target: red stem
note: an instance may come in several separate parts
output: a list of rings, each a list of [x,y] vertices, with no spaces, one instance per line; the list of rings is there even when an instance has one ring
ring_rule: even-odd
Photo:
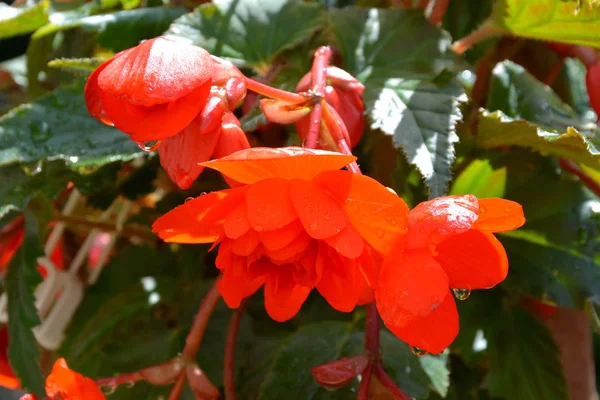
[[[377,364],[375,368],[375,373],[382,385],[388,389],[389,393],[393,396],[395,400],[411,400],[411,398],[402,391],[389,376],[381,364]]]
[[[375,301],[366,305],[365,332],[365,351],[370,360],[377,363],[380,357],[380,339],[379,335],[380,331],[380,321],[378,312]]]
[[[361,380],[358,391],[357,400],[369,400],[369,393],[370,383],[372,378],[373,368],[373,364],[369,363],[369,365],[365,369],[361,375]]]
[[[500,35],[506,33],[505,30],[494,25],[493,22],[486,21],[477,29],[466,36],[460,39],[452,44],[452,49],[458,54],[462,54],[471,48],[475,44],[492,36]]]
[[[426,9],[428,7],[430,0],[420,0],[417,6],[418,8],[422,9]]]
[[[145,379],[144,378],[139,371],[134,371],[136,372],[122,374],[114,377],[110,377],[98,379],[95,381],[98,386],[106,386],[115,387],[127,383],[134,383]]]
[[[444,17],[448,7],[450,0],[435,0],[435,2],[430,15],[429,20],[431,24],[436,25],[441,23]]]
[[[248,302],[247,300],[242,302],[239,308],[235,310],[229,321],[228,330],[226,340],[224,360],[224,382],[225,400],[236,400],[235,371],[234,367],[235,363],[236,344],[237,340],[238,332],[243,314]]]
[[[592,192],[598,196],[600,196],[600,183],[597,182],[580,169],[576,164],[571,161],[564,159],[559,159],[559,164],[562,169],[579,178]]]
[[[566,57],[561,57],[552,67],[548,73],[544,81],[545,84],[549,86],[555,81],[563,67],[565,63],[566,59]]]
[[[185,372],[182,372],[178,377],[172,390],[169,396],[168,400],[179,400],[182,391],[186,380],[186,376]]]
[[[327,67],[332,54],[331,48],[327,46],[322,46],[316,51],[311,71],[312,77],[313,92],[322,98],[325,94]],[[305,145],[306,148],[313,149],[317,146],[322,119],[322,105],[319,103],[314,105],[310,115],[310,121],[309,130]]]
[[[307,101],[307,97],[301,94],[286,91],[275,88],[257,81],[247,77],[245,79],[247,89],[255,92],[264,96],[292,103],[299,103]]]

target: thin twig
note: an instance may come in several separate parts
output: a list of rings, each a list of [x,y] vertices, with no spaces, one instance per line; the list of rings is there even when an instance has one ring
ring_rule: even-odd
[[[566,57],[561,57],[552,67],[544,80],[544,83],[549,86],[554,82],[563,68],[566,60]]]
[[[185,372],[182,372],[178,377],[169,396],[168,400],[179,400],[180,395],[182,391],[186,380],[186,376]]]
[[[230,318],[226,340],[224,359],[224,384],[225,400],[236,400],[235,371],[235,361],[236,347],[238,332],[243,314],[248,303],[248,298],[241,303],[241,305],[234,312]]]
[[[472,32],[466,36],[460,39],[452,44],[452,49],[458,54],[462,54],[468,50],[474,45],[490,37],[505,34],[505,30],[496,26],[490,21],[486,21],[477,29]]]
[[[429,19],[430,23],[434,25],[437,25],[441,23],[446,13],[450,0],[435,0]]]
[[[255,92],[264,96],[292,103],[299,103],[304,102],[308,99],[304,95],[296,93],[286,91],[275,88],[262,83],[250,78],[246,77],[245,81],[247,89]]]
[[[381,363],[378,363],[375,368],[375,373],[377,377],[381,383],[388,391],[393,396],[395,400],[411,400],[411,398],[403,392],[389,376],[386,372]]]
[[[579,178],[585,186],[592,191],[595,195],[600,196],[600,183],[599,183],[584,172],[574,163],[571,161],[561,158],[559,160],[559,164],[562,169]]]
[[[373,369],[373,364],[369,363],[369,364],[365,369],[361,375],[361,380],[357,396],[357,400],[369,400],[369,393],[370,385],[372,377]]]
[[[327,46],[323,46],[316,51],[311,71],[312,75],[312,86],[313,92],[322,97],[325,95],[326,75],[327,67],[332,54],[331,48]],[[305,145],[306,148],[312,149],[316,148],[318,142],[322,119],[323,106],[319,103],[314,105],[310,115],[310,121],[309,130]]]

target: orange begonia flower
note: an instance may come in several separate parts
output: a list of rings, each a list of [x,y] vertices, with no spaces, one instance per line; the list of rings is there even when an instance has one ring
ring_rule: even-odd
[[[285,321],[295,316],[311,290],[315,287],[334,309],[349,312],[357,305],[372,301],[378,267],[372,258],[379,253],[387,253],[406,230],[408,208],[402,200],[373,179],[339,169],[354,161],[356,157],[330,152],[291,147],[282,149],[260,148],[248,149],[201,165],[217,170],[240,185],[235,188],[211,193],[187,202],[166,214],[154,223],[153,230],[167,242],[190,243],[220,243],[216,264],[222,273],[218,287],[226,303],[233,308],[264,285],[266,311],[274,320]]]
[[[92,379],[85,377],[69,368],[64,358],[59,358],[54,365],[51,374],[47,377],[45,390],[50,399],[57,400],[105,400],[106,398],[98,386]]]
[[[470,290],[490,288],[504,280],[508,271],[507,255],[502,245],[491,232],[513,231],[525,223],[522,207],[517,203],[497,198],[479,199],[472,195],[442,197],[422,203],[410,211],[408,219],[408,233],[385,260],[381,269],[375,294],[378,309],[385,324],[394,334],[412,346],[434,353],[440,353],[453,341],[458,332],[458,317],[455,301],[449,288],[455,289],[458,297],[467,297]]]
[[[15,375],[9,362],[7,353],[9,340],[8,335],[8,330],[6,325],[0,328],[0,386],[5,387],[11,389],[16,389],[20,387],[20,382]]]

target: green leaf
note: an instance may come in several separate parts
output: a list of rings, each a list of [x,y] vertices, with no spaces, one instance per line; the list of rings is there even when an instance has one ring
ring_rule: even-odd
[[[34,211],[28,207],[24,211],[25,221],[25,230],[23,244],[11,261],[9,265],[5,283],[5,289],[8,297],[9,335],[8,355],[12,368],[26,390],[31,391],[42,397],[44,393],[44,381],[39,364],[40,353],[37,342],[31,330],[40,323],[35,303],[33,292],[35,288],[42,280],[37,268],[37,258],[43,255],[43,249],[40,237],[40,226]]]
[[[87,75],[94,71],[105,59],[94,57],[96,58],[64,58],[52,60],[48,64],[49,67],[62,69],[68,72],[81,73]]]
[[[437,28],[427,23],[421,13],[416,11],[369,9],[349,7],[341,10],[330,10],[330,21],[344,61],[343,67],[365,84],[365,103],[372,127],[393,136],[395,146],[402,148],[409,162],[417,167],[423,177],[432,197],[445,194],[451,175],[451,166],[454,159],[454,146],[458,139],[454,128],[461,115],[458,105],[464,94],[463,89],[442,73],[448,70],[460,70],[463,66],[461,60],[449,50],[450,38]],[[365,28],[357,30],[357,25]]]
[[[549,87],[538,81],[520,66],[509,61],[506,61],[495,66],[487,109],[500,110],[492,113],[485,110],[481,110],[478,126],[478,142],[480,146],[488,148],[514,145],[532,148],[546,155],[554,155],[582,163],[596,169],[600,169],[600,145],[595,137],[600,131],[594,122],[581,118],[567,105],[563,103]]]
[[[14,36],[25,34],[32,32],[49,22],[48,21],[47,9],[50,2],[46,0],[42,0],[36,4],[25,8],[12,7],[0,2],[0,39],[8,38]]]
[[[600,29],[597,22],[600,18],[600,6],[591,2],[582,5],[580,0],[503,0],[498,1],[490,22],[493,26],[498,27],[515,36],[543,40],[570,43],[585,46],[600,47]]]
[[[0,118],[0,166],[16,162],[30,163],[45,159],[53,160],[58,159],[65,160],[68,166],[73,168],[84,167],[95,167],[119,160],[129,160],[143,153],[126,135],[114,128],[104,125],[89,115],[83,96],[83,85],[79,84],[73,87],[59,88],[53,93],[45,96],[31,103],[19,106]]]
[[[501,313],[492,329],[486,330],[490,360],[490,366],[488,376],[488,382],[490,394],[495,397],[501,397],[512,400],[528,400],[532,399],[565,400],[569,398],[563,370],[560,359],[560,353],[548,329],[526,311],[515,307]]]
[[[276,56],[283,51],[308,38],[319,28],[322,10],[319,5],[293,0],[220,0],[198,7],[194,12],[183,16],[174,22],[166,34],[182,37],[205,49],[214,55],[228,58],[240,66],[251,66],[259,69],[268,68]]]

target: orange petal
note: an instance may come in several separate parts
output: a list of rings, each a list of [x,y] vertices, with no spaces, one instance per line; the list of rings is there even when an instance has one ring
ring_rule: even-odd
[[[245,134],[240,127],[240,123],[237,118],[230,112],[223,114],[221,126],[221,132],[220,137],[215,149],[213,158],[218,159],[228,156],[238,151],[250,148],[250,145]]]
[[[365,279],[370,287],[375,287],[377,283],[380,269],[382,262],[381,257],[370,248],[371,247],[366,246],[361,256],[357,259],[360,270]]]
[[[445,297],[444,301],[431,313],[427,316],[416,320],[408,325],[400,327],[393,325],[392,321],[383,320],[386,325],[396,336],[410,345],[434,354],[442,353],[452,342],[458,333],[459,327],[458,314],[453,296],[449,293]]]
[[[220,135],[220,128],[201,135],[199,128],[203,118],[196,117],[186,128],[176,135],[165,139],[158,150],[160,158],[161,165],[172,181],[176,183],[181,189],[188,189],[204,169],[199,163],[209,160],[212,156],[216,145]]]
[[[364,247],[364,240],[353,225],[349,225],[337,234],[335,236],[325,239],[325,242],[342,255],[348,258],[353,259],[357,258],[363,253]]]
[[[322,239],[334,236],[348,225],[348,219],[340,205],[334,198],[312,182],[299,180],[292,180],[290,184],[290,195],[295,211],[308,234],[315,239]]]
[[[292,204],[289,193],[290,182],[282,178],[270,178],[258,182],[249,186],[246,196],[246,202],[248,209],[248,219],[252,227],[257,231],[266,231],[278,229],[297,219],[297,216]]]
[[[246,266],[247,261],[245,257],[224,254],[221,260],[227,259],[232,261],[223,268],[223,272],[218,282],[219,291],[225,302],[230,308],[238,308],[242,300],[256,292],[261,287],[264,282],[264,275],[252,274],[248,274]],[[221,258],[221,251],[227,249],[219,248],[219,255]]]
[[[232,247],[232,252],[237,255],[242,256],[248,256],[256,249],[260,242],[259,236],[257,232],[253,230],[249,230],[248,232],[237,239],[233,240]]]
[[[309,248],[295,264],[294,279],[298,284],[309,287],[314,287],[321,277],[323,268],[323,264],[321,263],[317,264],[317,257],[320,246],[317,242],[313,242],[312,246]]]
[[[340,257],[336,252],[332,251],[325,253],[320,251],[318,254],[317,263],[323,263],[323,268],[322,275],[316,287],[319,292],[334,309],[343,312],[349,312],[353,310],[357,304],[362,291],[363,286],[359,280],[364,279],[358,270],[356,261]]]
[[[314,240],[303,231],[302,231],[297,238],[288,245],[279,250],[267,252],[268,257],[275,261],[291,261],[295,259],[304,252],[313,241]]]
[[[450,236],[466,232],[470,229],[477,218],[479,213],[479,207],[477,198],[472,195],[467,195],[463,196],[445,196],[421,203],[411,210],[409,214],[409,225],[408,246],[412,248],[425,247],[436,244]]]
[[[216,170],[240,183],[249,184],[268,178],[277,177],[293,179],[311,180],[323,171],[332,170],[337,170],[356,160],[356,157],[339,153],[295,147],[288,147],[284,148],[253,148],[236,152],[226,157],[204,163],[202,165]]]
[[[520,227],[525,223],[525,219],[522,207],[519,203],[513,201],[497,198],[487,198],[483,199],[479,199],[479,217],[474,224],[474,228],[482,231],[499,232],[504,232],[514,230]]]
[[[289,224],[279,229],[270,231],[263,231],[259,232],[259,236],[264,247],[269,251],[274,251],[279,250],[287,246],[305,230],[299,220],[295,220]]]
[[[225,234],[228,238],[235,239],[243,235],[251,229],[250,224],[248,220],[246,203],[242,202],[225,218],[224,225],[224,230]]]
[[[270,317],[276,321],[281,322],[287,321],[296,315],[311,291],[310,287],[303,286],[296,283],[293,278],[293,267],[290,265],[284,265],[272,270],[267,276],[264,289],[265,301],[265,308]]]
[[[335,197],[342,206],[350,221],[366,241],[376,250],[386,254],[390,252],[396,242],[406,231],[408,208],[405,202],[396,195],[388,191],[383,185],[371,178],[346,171],[328,171],[319,175],[315,181]]]
[[[502,245],[494,235],[488,232],[481,232],[474,229],[465,233],[447,238],[436,247],[437,256],[435,258],[447,273],[450,287],[460,289],[481,289],[493,287],[505,279],[508,271],[508,260],[505,250]]]
[[[418,249],[399,252],[389,257],[383,263],[378,279],[378,283],[375,293],[378,309],[383,319],[395,326],[403,326],[411,323],[416,320],[427,316],[437,309],[448,293],[448,277],[442,268],[433,258],[428,250]]]
[[[106,398],[94,381],[89,378],[85,377],[80,374],[69,369],[67,364],[64,358],[60,358],[55,363],[51,373],[46,380],[46,384],[45,388],[48,395],[52,398],[59,398],[65,400],[77,400],[81,399],[92,400],[105,400]]]

